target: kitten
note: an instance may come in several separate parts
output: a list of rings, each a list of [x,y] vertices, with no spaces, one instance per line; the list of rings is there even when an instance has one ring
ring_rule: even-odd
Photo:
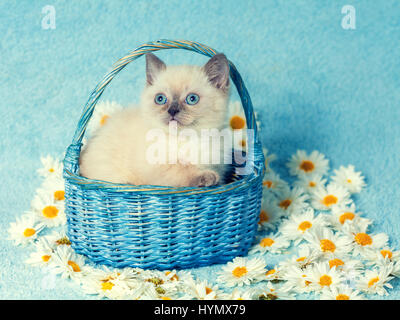
[[[178,156],[176,163],[150,163],[148,158],[151,145],[155,141],[149,141],[148,132],[162,132],[167,136],[166,142],[175,137],[171,133],[170,129],[174,124],[177,130],[188,129],[195,130],[200,138],[202,129],[216,129],[220,130],[226,126],[227,109],[229,96],[229,68],[228,61],[224,54],[218,54],[214,56],[203,66],[168,66],[153,54],[146,54],[146,73],[147,83],[142,94],[140,105],[134,108],[130,107],[118,112],[108,119],[106,123],[96,131],[80,155],[80,174],[88,178],[107,181],[114,183],[123,183],[135,185],[154,185],[180,187],[211,186],[221,183],[229,165],[222,164],[199,164],[187,160],[184,155]],[[193,143],[189,147],[203,151],[213,152],[216,147],[220,152],[221,146],[211,146],[209,150],[201,144]],[[167,154],[173,151],[171,143],[163,142],[162,147],[167,147]],[[227,154],[223,151],[221,156],[224,160]]]

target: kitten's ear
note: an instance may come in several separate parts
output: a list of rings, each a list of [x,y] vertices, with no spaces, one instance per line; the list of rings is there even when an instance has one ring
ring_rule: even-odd
[[[226,57],[222,52],[213,56],[203,67],[204,70],[208,78],[212,85],[219,89],[223,90],[227,90],[229,86],[229,65],[228,61]]]
[[[151,53],[147,53],[146,56],[146,72],[147,84],[152,85],[158,73],[166,69],[166,67],[165,63],[153,54]]]

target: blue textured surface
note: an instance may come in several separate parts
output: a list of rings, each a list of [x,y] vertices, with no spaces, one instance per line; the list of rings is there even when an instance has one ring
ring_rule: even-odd
[[[348,2],[336,1],[253,1],[251,5],[242,1],[166,1],[53,1],[56,11],[56,30],[41,29],[42,9],[49,1],[3,1],[0,5],[0,71],[1,122],[0,133],[0,211],[0,298],[87,299],[73,283],[59,279],[55,289],[41,289],[42,272],[23,264],[29,250],[15,247],[6,239],[9,223],[28,209],[35,190],[41,181],[34,172],[40,165],[40,155],[61,155],[70,142],[82,109],[91,91],[115,60],[142,43],[160,38],[187,39],[201,42],[226,53],[241,73],[253,100],[254,107],[264,122],[263,144],[281,159],[286,159],[298,149],[319,150],[329,158],[333,168],[352,163],[366,175],[368,186],[356,199],[357,207],[376,222],[374,230],[388,233],[394,247],[400,247],[399,210],[400,186],[400,61],[397,54],[400,50],[400,5],[398,1],[352,1],[357,17],[356,30],[344,30],[341,26],[341,8]],[[109,87],[103,97],[125,103],[136,100],[144,81],[144,63],[131,64]],[[206,59],[187,52],[168,51],[158,54],[168,63],[202,63]],[[400,288],[396,280],[390,298],[400,298]],[[283,175],[286,171],[281,160],[275,169]],[[214,267],[199,273],[208,278]]]

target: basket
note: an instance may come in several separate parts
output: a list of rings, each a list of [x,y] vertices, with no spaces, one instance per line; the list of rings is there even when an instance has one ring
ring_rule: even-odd
[[[164,49],[185,49],[211,57],[217,53],[213,48],[194,42],[184,41],[159,40],[142,45],[115,63],[112,69],[93,90],[85,106],[75,132],[72,143],[66,150],[63,175],[65,180],[65,207],[67,218],[67,234],[75,251],[86,256],[95,263],[118,268],[129,267],[137,267],[145,269],[183,269],[228,262],[237,256],[245,256],[254,239],[260,212],[262,192],[262,178],[265,167],[261,144],[259,140],[251,100],[240,75],[234,65],[230,62],[230,76],[238,91],[243,105],[248,129],[254,129],[254,153],[245,160],[252,164],[252,170],[248,175],[240,176],[231,183],[212,187],[184,187],[180,188],[146,185],[135,186],[88,179],[79,175],[79,159],[84,133],[98,100],[109,83],[128,64],[146,53]]]

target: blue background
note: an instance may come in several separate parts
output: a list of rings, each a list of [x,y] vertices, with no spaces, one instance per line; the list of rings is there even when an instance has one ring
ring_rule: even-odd
[[[78,287],[70,282],[58,279],[56,289],[43,289],[40,284],[45,274],[22,263],[28,256],[28,249],[18,248],[6,240],[9,223],[28,209],[35,190],[41,182],[35,171],[40,165],[40,156],[50,154],[60,157],[70,142],[82,109],[90,92],[115,61],[142,43],[158,39],[186,39],[201,42],[223,52],[233,61],[243,77],[264,127],[262,133],[263,144],[281,159],[274,168],[285,177],[285,160],[298,149],[318,150],[330,158],[332,168],[352,164],[366,176],[368,187],[355,199],[358,208],[377,223],[373,231],[389,233],[392,246],[399,248],[400,223],[400,89],[400,1],[271,1],[217,1],[213,0],[197,1],[180,0],[166,1],[26,1],[1,1],[0,6],[0,114],[0,299],[79,299],[86,298]],[[125,103],[136,101],[144,82],[144,59],[140,59],[127,67],[110,85],[102,98]],[[192,53],[170,50],[158,54],[168,63],[204,63],[206,58]],[[341,27],[341,8],[348,3],[356,8],[356,30],[346,30]],[[56,10],[56,30],[44,30],[41,26],[44,5],[53,5]],[[399,281],[393,281],[396,286],[389,298],[400,298]]]

